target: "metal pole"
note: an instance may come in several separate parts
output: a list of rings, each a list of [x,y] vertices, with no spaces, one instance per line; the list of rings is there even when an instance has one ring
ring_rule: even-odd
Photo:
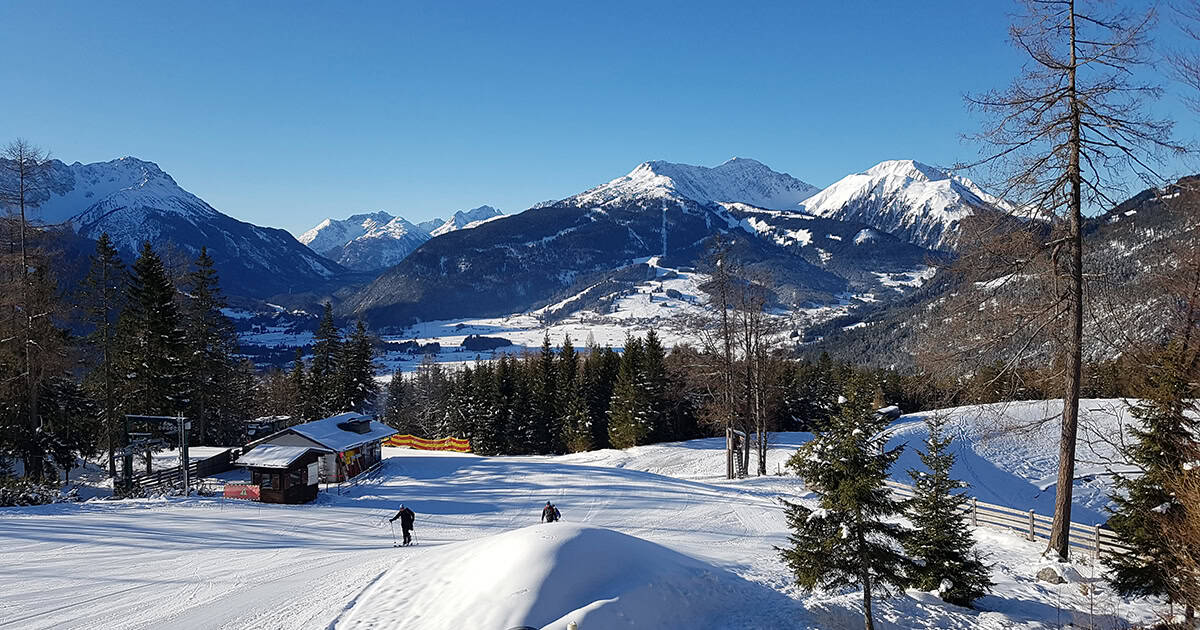
[[[125,491],[128,492],[132,487],[133,461],[132,451],[127,450],[123,456],[123,469],[124,479],[122,484]],[[123,445],[125,449],[129,449],[131,444],[130,431],[130,424],[128,414],[124,418],[124,436]]]
[[[190,485],[189,470],[190,460],[188,450],[188,437],[187,424],[184,417],[180,411],[177,422],[179,427],[180,437],[180,452],[183,482],[184,496],[190,495]]]

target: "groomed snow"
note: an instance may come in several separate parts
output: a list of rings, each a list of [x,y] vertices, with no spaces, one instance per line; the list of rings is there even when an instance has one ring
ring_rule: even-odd
[[[860,592],[800,593],[773,548],[788,543],[780,497],[813,504],[798,478],[773,475],[809,435],[774,434],[765,477],[724,481],[721,438],[554,457],[492,457],[386,448],[381,473],[354,488],[324,490],[315,505],[281,506],[212,498],[103,501],[0,510],[0,630],[64,628],[389,628],[508,628],[510,620],[560,630],[572,619],[584,630],[624,627],[749,628],[861,628]],[[1057,586],[1035,581],[1045,546],[1002,531],[976,529],[980,547],[992,564],[996,590],[971,610],[946,605],[930,594],[913,591],[877,604],[881,628],[1059,628],[1068,626],[1119,628],[1154,618],[1150,604],[1116,599],[1086,556],[1065,568],[1073,581]],[[967,439],[956,472],[995,502],[1016,505],[1038,491],[1054,449],[1046,440],[1052,428],[1030,430],[1054,402],[948,410],[954,433]],[[1105,454],[1103,442],[1124,431],[1120,401],[1087,401],[1081,460]],[[394,549],[389,519],[401,502],[416,511],[415,547]],[[734,595],[749,598],[735,619],[690,610]],[[895,439],[920,440],[919,416],[904,416],[894,423]],[[539,526],[540,508],[549,499],[562,511],[563,523]],[[1082,513],[1095,503],[1085,481],[1076,508]],[[606,612],[626,612],[625,625],[604,621]],[[902,480],[910,460],[902,458],[892,476]],[[649,583],[673,585],[660,595]],[[1092,597],[1082,594],[1084,584],[1097,589]]]

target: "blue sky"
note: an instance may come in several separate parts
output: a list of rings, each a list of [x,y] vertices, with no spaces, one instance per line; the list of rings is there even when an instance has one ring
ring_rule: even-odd
[[[712,166],[734,156],[751,157],[820,187],[886,159],[912,158],[940,166],[975,157],[979,149],[961,138],[980,124],[964,107],[962,94],[1008,84],[1022,60],[1007,42],[1008,15],[1016,6],[1003,1],[927,2],[408,2],[0,3],[0,34],[11,60],[0,65],[0,140],[23,136],[68,162],[92,162],[128,155],[157,162],[185,187],[233,217],[300,233],[325,217],[379,209],[420,220],[487,203],[514,213],[542,200],[563,197],[616,177],[652,158]],[[1180,134],[1194,136],[1196,127],[1172,99],[1162,109],[1181,118]]]

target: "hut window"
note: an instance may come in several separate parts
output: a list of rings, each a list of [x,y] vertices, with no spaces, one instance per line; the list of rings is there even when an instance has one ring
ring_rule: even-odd
[[[304,479],[306,472],[306,468],[298,468],[289,471],[288,478],[289,476],[289,481],[288,485],[291,487],[301,486],[306,485]]]
[[[275,475],[267,473],[261,475],[261,489],[274,489],[273,478]]]

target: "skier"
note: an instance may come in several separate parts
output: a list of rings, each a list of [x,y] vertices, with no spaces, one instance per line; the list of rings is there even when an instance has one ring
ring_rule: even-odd
[[[410,509],[401,504],[399,510],[396,515],[389,520],[390,523],[400,518],[403,535],[403,546],[411,545],[411,532],[414,528],[415,513]]]
[[[560,519],[560,514],[558,510],[551,502],[547,501],[546,505],[542,512],[542,522],[554,522]]]

